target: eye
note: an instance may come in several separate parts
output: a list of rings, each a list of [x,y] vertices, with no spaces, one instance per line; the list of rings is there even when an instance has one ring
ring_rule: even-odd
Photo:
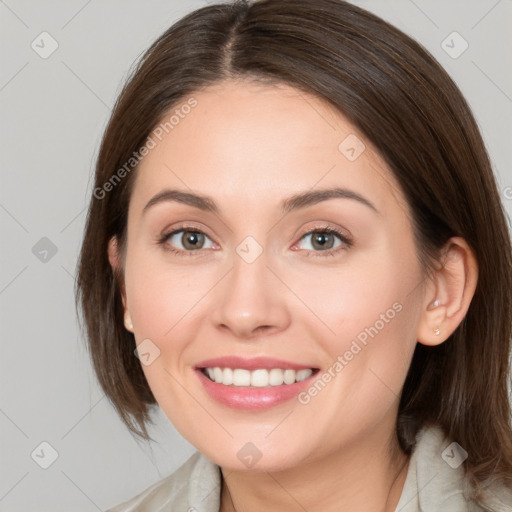
[[[196,228],[187,228],[185,225],[179,228],[165,234],[160,238],[159,243],[164,246],[165,249],[181,255],[194,255],[190,253],[198,252],[201,249],[212,248],[216,247],[206,234]],[[211,246],[205,245],[206,240],[210,240]]]
[[[202,249],[212,249],[218,248],[205,233],[194,227],[182,226],[172,231],[164,234],[157,242],[162,245],[164,249],[180,256],[195,256]],[[334,255],[341,251],[351,247],[353,243],[351,239],[336,229],[329,226],[325,226],[310,231],[302,236],[301,240],[309,238],[312,249],[305,248],[307,255],[320,256]],[[204,244],[206,240],[210,240],[210,246]],[[339,242],[336,246],[336,237]],[[298,246],[297,243],[292,249]]]
[[[327,226],[320,228],[316,228],[302,236],[301,240],[309,238],[309,243],[312,249],[306,247],[305,250],[312,251],[314,256],[319,256],[334,255],[340,251],[352,246],[352,240],[342,233],[334,228]],[[337,238],[339,242],[336,246],[336,238]]]

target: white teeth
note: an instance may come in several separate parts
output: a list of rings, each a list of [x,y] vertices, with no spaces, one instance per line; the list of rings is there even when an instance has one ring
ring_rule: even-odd
[[[269,382],[269,374],[267,370],[263,369],[259,369],[252,372],[251,373],[251,386],[256,387],[263,387],[268,386]]]
[[[262,369],[251,371],[244,369],[236,369],[215,367],[213,368],[205,368],[204,370],[211,380],[219,384],[246,387],[250,386],[255,387],[261,387],[287,385],[302,381],[310,377],[313,373],[313,369],[304,369],[298,370],[288,369],[284,370],[275,368],[270,370]]]
[[[310,369],[303,369],[297,371],[295,379],[298,382],[302,381],[308,378],[312,375],[313,371]]]
[[[286,369],[284,372],[284,383],[287,384],[291,384],[295,382],[295,370],[290,369]]]
[[[269,373],[269,384],[272,386],[282,385],[284,381],[284,374],[283,370],[279,369],[271,369]]]
[[[251,372],[247,370],[243,369],[233,369],[233,380],[232,384],[236,386],[249,386],[251,383]],[[223,378],[215,381],[219,383],[223,383]]]
[[[217,382],[221,382],[223,378],[223,372],[221,368],[217,367],[216,367],[212,370],[214,370],[214,380]]]
[[[233,370],[230,368],[225,368],[222,373],[222,381],[225,385],[229,385],[233,384]]]

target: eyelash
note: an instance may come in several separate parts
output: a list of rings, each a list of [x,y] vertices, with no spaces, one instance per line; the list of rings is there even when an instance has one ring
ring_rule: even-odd
[[[338,230],[329,226],[323,226],[321,227],[317,227],[305,233],[301,236],[300,240],[308,235],[316,233],[322,233],[333,234],[337,236],[345,246],[323,251],[306,250],[306,257],[314,257],[335,256],[340,252],[353,246],[353,240]],[[187,251],[176,249],[166,243],[176,233],[189,231],[190,232],[202,234],[208,236],[202,231],[195,227],[183,225],[178,228],[163,234],[157,241],[165,250],[170,252],[179,256],[189,256],[194,257],[202,250]]]

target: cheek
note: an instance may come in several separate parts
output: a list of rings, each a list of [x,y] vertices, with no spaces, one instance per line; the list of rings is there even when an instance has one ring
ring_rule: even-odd
[[[207,275],[203,272],[199,272],[192,266],[170,265],[162,254],[141,250],[133,252],[132,257],[127,263],[126,270],[126,282],[127,304],[138,335],[158,340],[172,336],[172,330],[185,319],[194,315],[194,307],[205,294],[208,289]]]
[[[329,358],[325,365],[335,377],[331,378],[327,386],[333,403],[339,402],[339,398],[353,400],[354,410],[377,410],[388,407],[399,395],[405,379],[416,343],[416,327],[419,320],[418,297],[413,291],[421,280],[421,274],[417,262],[413,257],[401,261],[397,254],[389,251],[379,254],[377,258],[329,273],[329,278],[309,275],[303,278],[303,283],[300,289],[305,302],[313,305],[322,323],[329,327],[330,333],[316,338]]]
[[[171,265],[161,257],[141,250],[139,254],[134,250],[131,259],[126,262],[126,283],[127,303],[134,326],[137,346],[146,347],[151,354],[151,364],[143,364],[142,368],[149,384],[158,401],[175,399],[179,389],[175,379],[180,380],[187,362],[190,361],[189,349],[192,341],[199,337],[198,332],[199,326],[204,325],[203,308],[205,296],[215,283],[215,277],[209,269],[198,269],[200,267]]]
[[[363,313],[354,305],[353,316],[345,320],[346,329],[342,331],[325,347],[330,355],[330,359],[319,375],[320,382],[313,382],[300,398],[302,416],[315,420],[324,431],[324,437],[333,439],[352,439],[376,429],[398,405],[399,399],[415,346],[412,317],[414,313],[407,304],[402,304],[396,301],[389,307],[389,300],[375,303]],[[349,437],[344,438],[342,433]]]
[[[342,263],[337,267],[332,266],[327,270],[319,266],[307,272],[295,272],[287,276],[288,280],[294,283],[294,292],[309,308],[314,315],[307,315],[313,322],[315,317],[329,329],[331,336],[323,326],[322,330],[328,335],[324,336],[334,350],[343,349],[346,341],[359,337],[362,342],[373,335],[382,338],[384,333],[400,333],[402,319],[410,313],[404,313],[405,304],[410,304],[414,297],[411,291],[416,288],[421,276],[415,259],[402,260],[390,250],[383,250],[364,258],[358,256],[351,260]]]

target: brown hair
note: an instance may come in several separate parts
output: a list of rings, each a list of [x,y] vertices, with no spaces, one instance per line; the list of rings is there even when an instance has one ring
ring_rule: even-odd
[[[397,423],[397,437],[404,452],[410,454],[419,428],[436,423],[469,453],[464,467],[473,487],[481,486],[474,499],[484,500],[483,488],[495,479],[512,489],[512,450],[511,413],[508,392],[512,310],[512,251],[506,220],[486,149],[469,106],[451,78],[421,45],[373,14],[341,0],[262,0],[210,5],[186,15],[157,39],[143,56],[119,96],[103,138],[96,167],[94,196],[91,200],[78,268],[76,304],[82,308],[89,350],[100,384],[131,432],[149,440],[145,422],[151,422],[149,406],[156,403],[134,351],[135,337],[124,328],[121,296],[122,270],[113,272],[107,257],[107,242],[116,235],[122,252],[125,247],[128,206],[137,166],[113,184],[112,178],[143,144],[165,113],[196,91],[226,79],[249,78],[285,83],[330,102],[376,147],[398,181],[410,205],[419,257],[426,271],[433,268],[442,247],[452,236],[462,236],[472,248],[479,264],[479,281],[465,319],[447,341],[433,348],[418,343],[402,392]]]

